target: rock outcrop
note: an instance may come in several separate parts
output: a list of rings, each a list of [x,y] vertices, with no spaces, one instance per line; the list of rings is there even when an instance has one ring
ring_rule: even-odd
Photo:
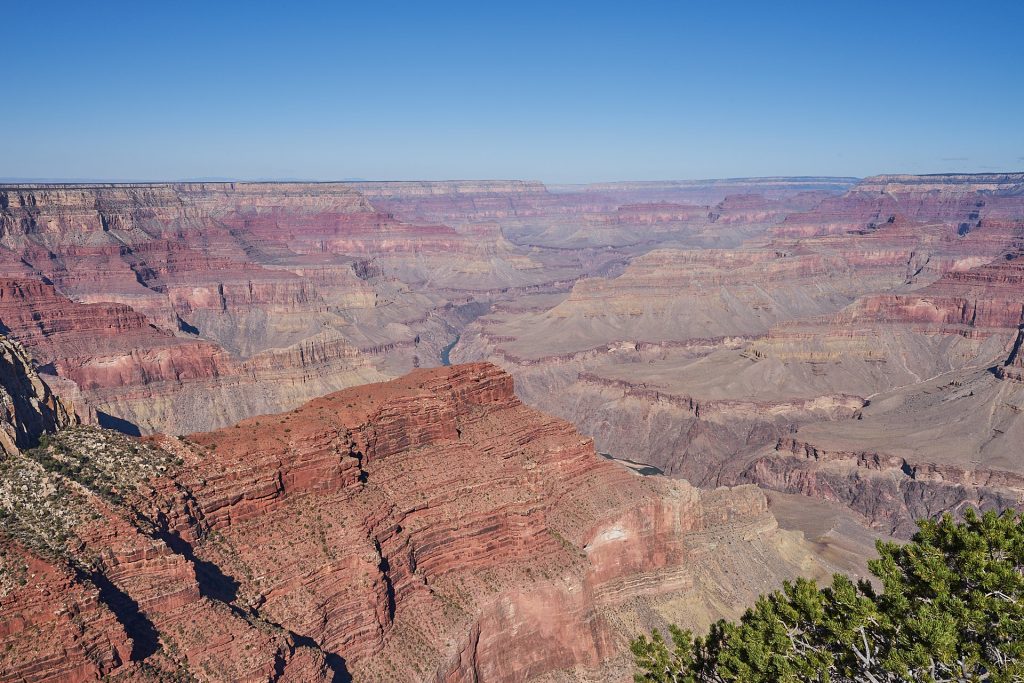
[[[568,424],[533,411],[515,399],[511,377],[492,365],[478,364],[416,372],[388,383],[355,388],[317,399],[291,412],[249,419],[233,427],[180,439],[160,436],[141,441],[94,427],[67,428],[41,447],[6,460],[0,470],[0,561],[0,676],[7,680],[159,680],[173,676],[202,681],[309,681],[350,680],[525,681],[558,674],[627,681],[631,674],[626,644],[635,633],[671,620],[701,627],[789,576],[827,571],[799,535],[781,531],[755,487],[700,492],[684,482],[641,476],[603,458]]]
[[[1024,382],[1024,347],[1024,326],[1018,333],[1012,349],[1009,355],[1004,363],[996,366],[995,371],[996,375],[1000,378]]]
[[[34,447],[42,436],[78,422],[73,406],[68,406],[50,390],[49,386],[41,379],[32,365],[32,361],[21,344],[0,335],[0,450],[10,456],[18,454],[21,449]]]

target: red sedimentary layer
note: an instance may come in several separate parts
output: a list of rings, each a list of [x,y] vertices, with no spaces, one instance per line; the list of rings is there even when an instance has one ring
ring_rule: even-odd
[[[1021,326],[1024,320],[1024,258],[998,258],[982,266],[970,269],[947,272],[940,279],[924,288],[907,294],[866,296],[836,321],[841,324],[847,319],[852,323],[872,321],[945,326],[955,331],[968,328],[977,333],[984,334],[992,330],[998,331]]]
[[[0,640],[5,646],[0,652],[0,672],[7,681],[95,681],[130,662],[132,644],[123,625],[100,599],[95,586],[77,581],[72,570],[51,563],[8,538],[0,538],[0,567],[3,571],[3,579],[0,583]]]
[[[776,490],[800,494],[845,504],[888,532],[907,537],[916,529],[915,520],[960,510],[966,505],[984,509],[1002,509],[1015,506],[1024,487],[1024,476],[1015,472],[930,463],[912,463],[902,458],[882,453],[826,449],[794,438],[779,439],[774,453],[758,458],[748,465],[737,479]]]
[[[519,203],[535,205],[532,216],[578,200],[551,195],[540,183],[484,182],[374,184],[220,183],[0,186],[0,275],[5,281],[0,321],[11,336],[24,342],[41,363],[79,386],[83,399],[146,430],[182,430],[183,422],[194,429],[220,426],[238,417],[289,408],[322,393],[439,361],[440,349],[450,341],[458,317],[451,305],[533,291],[558,291],[568,288],[583,268],[600,267],[613,254],[552,255],[548,274],[534,256],[504,240],[501,225],[483,220],[513,216]],[[288,387],[245,391],[248,401],[226,401],[226,410],[209,410],[188,385],[253,387],[255,370],[275,366],[272,375]],[[464,207],[475,221],[457,230],[429,217],[433,212],[453,219]],[[408,221],[394,217],[388,202],[420,206]],[[309,349],[328,349],[319,364],[304,362]]]
[[[230,361],[215,345],[176,337],[149,324],[145,318],[128,306],[120,304],[78,304],[58,294],[51,285],[14,279],[0,280],[0,321],[30,349],[38,363],[52,366],[60,375],[70,378],[86,391],[106,387],[124,387],[172,379],[178,381],[216,376]]]
[[[992,375],[1012,381],[1022,376],[1021,326],[1024,322],[1024,276],[1019,255],[1024,238],[1024,173],[970,176],[893,176],[867,179],[841,196],[822,197],[798,211],[732,196],[721,203],[736,213],[779,210],[778,220],[740,250],[658,249],[633,258],[620,276],[580,280],[568,298],[538,309],[496,309],[473,323],[456,348],[457,359],[491,358],[513,372],[525,400],[573,421],[607,453],[636,454],[668,472],[708,485],[744,481],[870,507],[863,512],[883,526],[909,532],[914,518],[956,509],[973,502],[998,509],[1014,503],[1022,486],[1014,477],[1021,394],[1010,383],[994,386]],[[855,453],[857,441],[844,426],[852,422],[864,426],[859,435],[876,437],[863,457],[804,459],[777,450],[769,457],[760,453],[808,424],[818,428],[807,443],[821,453]],[[876,401],[876,408],[860,410],[865,398],[928,382],[928,378],[960,371],[946,383],[970,382],[962,390],[931,387]],[[890,433],[889,451],[880,444],[889,430],[921,422],[921,432]],[[663,341],[658,353],[641,352],[637,338]],[[873,452],[886,462],[871,467]]]
[[[636,476],[596,455],[591,444],[564,422],[538,414],[515,399],[511,376],[485,363],[412,373],[391,383],[361,387],[326,396],[289,413],[249,419],[232,428],[180,440],[158,437],[153,442],[180,461],[164,474],[143,479],[119,501],[92,494],[92,515],[75,526],[69,561],[97,557],[88,576],[61,574],[62,560],[49,560],[45,570],[65,587],[45,593],[15,585],[1,591],[0,672],[5,678],[66,676],[71,681],[181,669],[202,681],[261,680],[326,681],[337,675],[363,680],[523,681],[557,670],[574,668],[613,680],[629,678],[625,646],[634,629],[651,622],[650,603],[680,595],[701,595],[704,584],[749,596],[797,569],[772,548],[775,527],[762,496],[751,488],[700,494],[688,485]],[[30,643],[32,633],[74,608],[79,629],[62,641],[63,657],[56,657],[53,643]],[[42,563],[10,542],[16,557]],[[699,619],[717,616],[714,606]]]

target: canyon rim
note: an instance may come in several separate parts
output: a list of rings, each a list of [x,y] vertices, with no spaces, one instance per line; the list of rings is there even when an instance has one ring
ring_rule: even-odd
[[[1024,291],[1024,174],[632,183],[552,188],[537,182],[279,183],[11,185],[0,187],[0,313],[5,343],[3,672],[11,680],[429,680],[448,681],[629,680],[629,639],[672,622],[700,629],[796,576],[863,575],[875,538],[907,538],[916,519],[975,507],[1004,510],[1021,504],[1024,388],[1020,378]]]
[[[0,57],[8,75],[0,149],[0,683],[628,683],[824,680],[788,666],[810,631],[777,610],[782,595],[837,596],[806,584],[847,586],[861,608],[895,585],[874,563],[927,546],[915,532],[961,534],[981,510],[1009,530],[1024,510],[1024,64],[1021,2],[703,3],[239,3],[54,2],[8,7]],[[861,661],[887,682],[912,683],[898,655],[882,660],[863,626],[853,644],[831,611],[811,660],[839,651],[834,683],[852,683]],[[1003,548],[985,561],[1012,562],[989,593],[1011,607],[984,621],[1017,639],[989,650],[1023,673],[1024,554]],[[717,656],[747,647],[743,627],[760,619],[777,638],[742,651],[747,673],[722,677]],[[975,643],[942,625],[907,642],[908,657]],[[672,633],[686,646],[651,672],[654,634]],[[986,663],[956,661],[965,679],[1020,681]],[[929,563],[918,574],[960,580],[977,568]],[[697,635],[698,673],[685,661],[692,648],[675,626]],[[948,588],[923,602],[949,608]]]

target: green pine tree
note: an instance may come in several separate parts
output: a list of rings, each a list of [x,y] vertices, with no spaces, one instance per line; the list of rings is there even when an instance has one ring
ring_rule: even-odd
[[[668,641],[657,631],[630,644],[637,669],[636,683],[798,683],[850,683],[864,681],[871,683],[1007,683],[1024,681],[1024,516],[1014,511],[980,515],[969,509],[960,523],[948,515],[937,521],[924,520],[910,543],[878,542],[879,558],[868,563],[882,590],[877,592],[869,581],[856,584],[843,574],[834,576],[831,586],[820,588],[813,581],[801,579],[761,598],[736,623],[720,621],[700,638],[670,625]]]

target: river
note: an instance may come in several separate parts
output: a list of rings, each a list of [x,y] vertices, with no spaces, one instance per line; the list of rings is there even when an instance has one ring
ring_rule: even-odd
[[[461,336],[457,334],[453,341],[451,342],[442,349],[440,356],[441,361],[444,366],[450,366],[451,364],[450,354],[452,350],[459,341]]]

